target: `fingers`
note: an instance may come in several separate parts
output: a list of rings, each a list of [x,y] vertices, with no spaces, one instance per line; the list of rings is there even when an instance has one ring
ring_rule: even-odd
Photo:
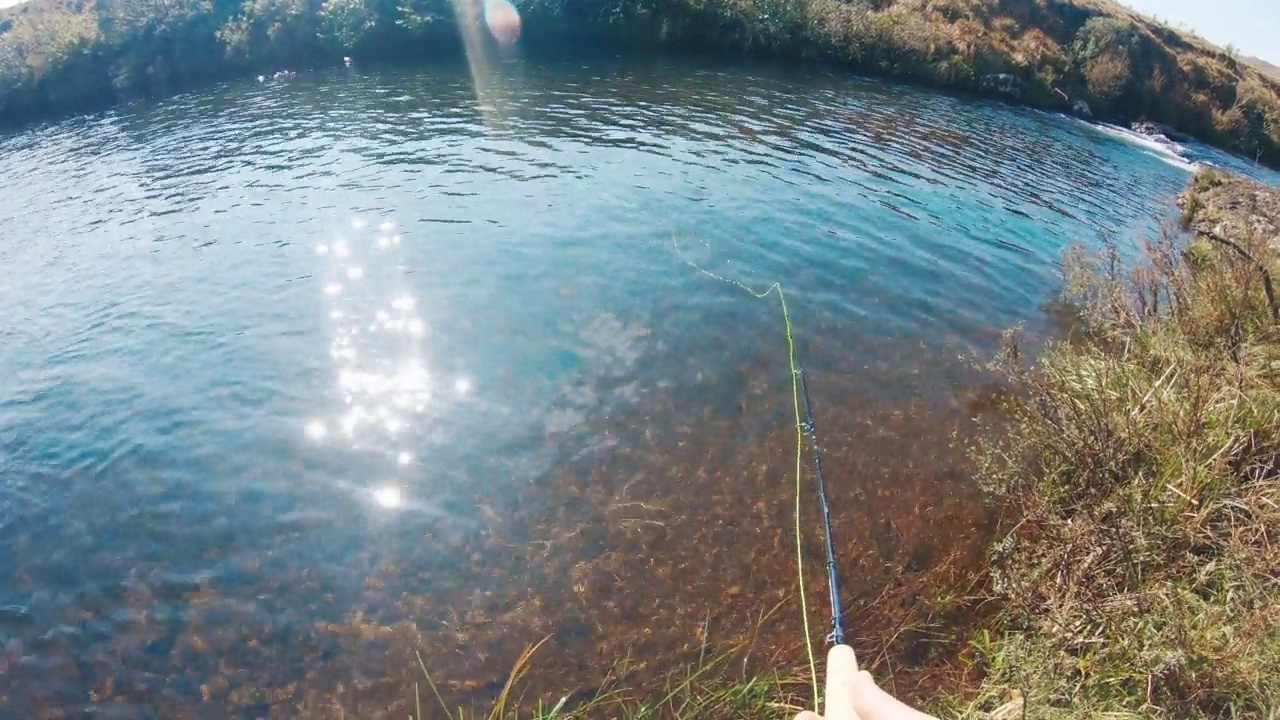
[[[851,647],[841,644],[832,647],[828,654],[826,671],[825,720],[859,720],[859,714],[855,707],[855,701],[857,690],[855,683],[858,673],[858,665],[855,653]]]
[[[811,711],[803,711],[796,716],[795,720],[823,720],[822,717]]]

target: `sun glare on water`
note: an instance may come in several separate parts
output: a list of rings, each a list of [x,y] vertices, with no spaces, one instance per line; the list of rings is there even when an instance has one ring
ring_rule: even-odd
[[[337,235],[315,246],[318,310],[326,322],[333,383],[322,393],[332,404],[329,413],[304,420],[301,430],[307,442],[319,450],[368,456],[371,475],[380,479],[372,484],[361,477],[346,485],[361,499],[379,508],[418,511],[420,506],[410,502],[416,476],[431,466],[419,460],[439,421],[437,413],[450,414],[452,404],[464,402],[474,391],[474,382],[467,372],[443,377],[432,367],[431,326],[426,317],[433,309],[427,299],[414,292],[414,282],[404,276],[405,253],[411,252],[412,245],[401,246],[394,221],[356,218]]]
[[[388,485],[374,490],[374,498],[377,503],[384,508],[393,509],[401,507],[402,503],[402,495],[400,487],[395,485]]]

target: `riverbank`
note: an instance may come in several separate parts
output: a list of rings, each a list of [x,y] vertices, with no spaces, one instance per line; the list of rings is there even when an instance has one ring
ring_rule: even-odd
[[[623,2],[568,4],[543,0],[517,2],[529,44],[590,37],[609,44],[654,43],[732,53],[815,60],[932,86],[1002,96],[1010,101],[1108,119],[1156,123],[1272,165],[1280,163],[1280,82],[1207,42],[1103,0],[1002,3],[973,0],[871,2],[740,0],[706,3],[683,0],[627,0]],[[9,122],[167,94],[216,78],[336,64],[349,54],[360,60],[421,58],[461,52],[451,8],[445,0],[423,0],[389,5],[356,0],[276,0],[158,3],[141,0],[88,6],[61,0],[34,0],[0,12],[0,117]]]
[[[969,608],[995,609],[953,662],[949,681],[935,686],[940,694],[915,699],[941,717],[1020,718],[1151,717],[1172,718],[1269,716],[1280,697],[1280,626],[1280,562],[1273,548],[1280,521],[1280,324],[1262,277],[1277,270],[1280,191],[1205,169],[1179,200],[1192,241],[1186,246],[1171,234],[1146,244],[1145,261],[1132,271],[1119,270],[1111,250],[1095,255],[1075,248],[1067,256],[1064,299],[1077,309],[1087,338],[1051,347],[1032,364],[1025,363],[1014,335],[993,367],[1011,383],[1005,421],[989,425],[971,451],[973,476],[1005,516],[979,583],[984,589],[963,602]],[[809,704],[805,671],[747,675],[725,654],[673,671],[664,684],[642,691],[625,688],[625,668],[592,695],[538,706],[523,703],[519,675],[538,657],[525,658],[498,704],[496,717],[788,717]],[[892,667],[880,666],[879,678],[892,684]],[[918,602],[938,602],[926,590]]]
[[[1203,169],[1180,199],[1185,226],[1194,238],[1184,251],[1172,236],[1148,243],[1145,262],[1133,272],[1116,271],[1110,254],[1067,256],[1066,300],[1080,309],[1092,342],[1052,349],[1032,367],[1003,366],[1020,392],[1009,434],[976,449],[976,477],[1018,523],[992,548],[991,591],[1004,609],[997,623],[974,642],[971,659],[987,671],[980,702],[1017,688],[1030,704],[1063,717],[1094,717],[1110,711],[1160,717],[1267,716],[1280,698],[1280,627],[1279,562],[1272,548],[1280,514],[1280,337],[1268,276],[1276,271],[1277,190]]]

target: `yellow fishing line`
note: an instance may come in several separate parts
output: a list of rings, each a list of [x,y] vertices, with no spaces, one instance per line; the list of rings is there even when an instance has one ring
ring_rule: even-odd
[[[803,429],[799,385],[799,374],[791,323],[784,293],[780,283],[776,282],[763,292],[759,292],[740,282],[708,271],[682,256],[674,238],[672,242],[677,257],[703,275],[738,287],[759,299],[763,299],[776,290],[780,302],[787,343],[795,415],[796,443],[794,530],[797,564],[799,598],[806,652],[810,671],[813,706],[818,709],[819,695],[815,656],[811,636],[802,552],[802,475]]]

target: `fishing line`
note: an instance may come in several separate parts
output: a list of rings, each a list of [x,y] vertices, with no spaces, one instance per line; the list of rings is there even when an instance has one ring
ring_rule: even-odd
[[[802,465],[804,438],[808,435],[815,468],[815,480],[822,515],[827,576],[832,616],[830,633],[827,637],[828,644],[844,644],[844,632],[838,586],[838,578],[832,541],[830,510],[825,490],[825,483],[811,400],[802,364],[796,351],[789,311],[781,282],[775,282],[764,291],[758,291],[739,281],[708,271],[682,255],[676,240],[673,236],[672,244],[676,257],[701,274],[713,279],[738,287],[758,299],[763,299],[776,292],[782,312],[790,366],[796,436],[795,500],[794,519],[799,596],[806,649],[815,707],[818,700],[818,687],[815,658],[810,629],[807,596],[805,588],[802,543],[801,502],[802,496]]]

